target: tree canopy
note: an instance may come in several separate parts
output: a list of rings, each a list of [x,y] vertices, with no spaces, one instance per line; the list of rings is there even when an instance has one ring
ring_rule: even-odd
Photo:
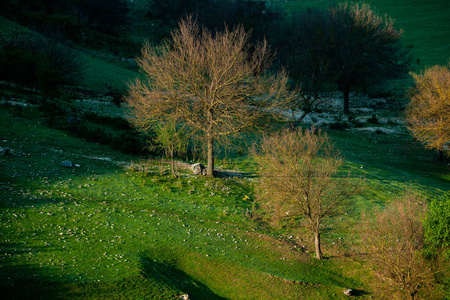
[[[343,205],[347,204],[350,197],[358,192],[358,187],[348,180],[350,178],[340,178],[336,177],[339,167],[343,165],[343,160],[339,157],[327,135],[320,132],[296,130],[278,133],[264,138],[261,144],[261,150],[254,153],[254,157],[260,168],[261,179],[260,186],[260,202],[265,212],[275,225],[288,218],[297,226],[300,218],[306,220],[306,224],[314,238],[316,258],[323,259],[320,236],[326,219],[340,213]]]
[[[154,48],[147,44],[137,62],[146,77],[145,81],[138,79],[129,85],[129,95],[126,100],[131,110],[130,120],[140,130],[147,131],[159,122],[171,119],[189,128],[206,142],[208,162],[207,170],[208,176],[213,176],[214,164],[214,142],[224,136],[234,134],[246,129],[253,129],[264,124],[263,120],[265,116],[277,116],[280,108],[285,107],[293,95],[287,88],[288,78],[282,73],[275,75],[265,74],[271,58],[269,46],[264,42],[254,46],[250,53],[249,36],[241,27],[213,34],[204,28],[200,28],[192,18],[186,18],[179,23],[179,28],[172,33],[171,40],[161,47]]]
[[[402,31],[395,28],[393,19],[379,16],[366,4],[340,4],[330,7],[326,10],[309,10],[303,13],[294,14],[286,23],[285,27],[282,31],[277,33],[278,44],[281,62],[286,65],[291,76],[302,83],[302,88],[313,93],[320,91],[324,85],[332,83],[344,94],[344,112],[349,113],[349,91],[360,88],[364,88],[406,75],[408,71],[409,61],[407,52],[402,48],[401,42]]]
[[[408,128],[418,140],[424,143],[427,148],[438,150],[441,154],[448,151],[447,145],[450,141],[450,71],[449,67],[441,66],[434,66],[427,69],[421,74],[412,74],[416,84],[411,91],[411,100],[406,109],[406,118],[408,122]]]

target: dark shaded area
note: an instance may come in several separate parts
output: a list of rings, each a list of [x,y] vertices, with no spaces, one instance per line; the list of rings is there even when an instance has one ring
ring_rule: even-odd
[[[199,299],[210,300],[214,299],[223,300],[227,299],[217,295],[213,292],[204,284],[194,279],[184,272],[176,267],[173,260],[167,263],[161,262],[148,256],[144,256],[139,259],[141,259],[142,273],[145,278],[155,280],[169,285],[189,295],[190,300],[201,300]]]
[[[139,155],[149,153],[147,146],[152,140],[150,136],[144,137],[137,132],[123,117],[116,117],[104,116],[88,111],[79,111],[75,109],[67,109],[68,103],[61,101],[52,101],[44,104],[40,107],[44,114],[47,125],[53,128],[65,130],[74,136],[81,138],[87,141],[111,146],[114,149],[129,154],[135,154]]]
[[[61,284],[56,282],[48,275],[43,275],[43,271],[48,272],[49,268],[36,265],[23,263],[17,264],[3,257],[0,278],[0,298],[5,299],[62,299],[61,294],[66,290],[62,287],[57,286]],[[0,251],[5,254],[9,253],[10,257],[21,254],[25,254],[32,251],[34,253],[52,250],[46,249],[43,247],[33,247],[33,249],[25,248],[23,244],[13,243],[0,243]],[[39,290],[39,294],[35,292]]]
[[[352,288],[351,296],[355,296],[355,297],[368,295],[372,294],[374,294],[363,290],[353,289]]]
[[[129,11],[125,0],[70,0],[66,1],[54,0],[6,0],[1,3],[4,10],[3,14],[28,26],[38,31],[57,36],[65,36],[71,38],[82,39],[82,28],[87,26],[108,34],[115,34],[118,27],[124,24],[127,15]]]
[[[281,7],[272,3],[267,3],[266,1],[244,0],[151,0],[147,18],[153,22],[159,29],[154,31],[155,36],[151,37],[156,41],[159,41],[170,36],[170,32],[177,27],[179,20],[191,14],[198,22],[202,26],[213,32],[224,30],[226,27],[233,28],[239,25],[243,26],[246,31],[252,31],[252,40],[262,40],[267,34],[275,22],[280,21],[283,15]]]
[[[42,94],[42,101],[59,95],[59,88],[64,85],[71,84],[76,84],[83,78],[85,65],[81,59],[72,49],[45,37],[44,36],[23,30],[14,30],[8,33],[0,34],[0,80],[4,80],[18,84],[29,88],[30,94],[31,102],[37,102],[33,94],[35,88],[39,89]]]
[[[325,90],[338,90],[342,92],[344,97],[344,113],[348,113],[349,95],[350,91],[361,91],[375,93],[374,87],[383,86],[385,91],[389,80],[406,78],[410,65],[409,53],[401,44],[401,31],[379,19],[371,9],[362,5],[343,5],[331,6],[324,10],[312,9],[302,12],[298,12],[290,16],[279,26],[274,26],[269,33],[269,43],[278,49],[278,63],[288,69],[291,78],[302,84],[302,88],[306,93],[316,97]],[[355,13],[355,9],[359,9],[359,13]]]

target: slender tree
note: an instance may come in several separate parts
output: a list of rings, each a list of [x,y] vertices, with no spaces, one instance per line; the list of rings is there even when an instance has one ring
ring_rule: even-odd
[[[260,184],[260,201],[263,208],[275,224],[287,218],[295,222],[302,218],[314,237],[315,251],[317,259],[323,259],[320,236],[326,219],[342,212],[342,208],[358,190],[357,186],[353,184],[349,178],[337,178],[337,172],[343,161],[336,153],[327,135],[320,132],[314,133],[310,130],[295,130],[275,134],[264,138],[262,142],[260,151],[253,154],[260,168],[261,179]]]
[[[159,143],[166,152],[166,156],[171,159],[171,165],[172,175],[176,177],[177,176],[175,168],[175,154],[185,152],[188,144],[188,138],[189,136],[184,127],[177,124],[172,120],[169,119],[167,123],[160,123],[156,128],[156,137],[155,142]]]
[[[207,176],[214,176],[214,143],[223,136],[231,135],[246,129],[255,129],[266,116],[278,116],[279,109],[289,102],[292,95],[287,89],[287,77],[282,73],[275,75],[264,74],[271,56],[267,42],[256,45],[253,52],[249,53],[248,34],[241,28],[230,31],[212,33],[205,29],[201,29],[191,17],[181,21],[178,29],[172,33],[171,41],[159,48],[154,48],[147,44],[143,47],[138,63],[147,80],[138,79],[129,85],[129,95],[126,100],[131,110],[130,120],[140,130],[148,130],[156,123],[169,119],[189,127],[191,132],[199,134],[207,144]]]
[[[449,152],[445,146],[450,142],[450,71],[449,67],[439,66],[435,66],[425,70],[422,74],[413,74],[415,85],[411,91],[411,100],[406,109],[406,118],[408,122],[408,128],[418,140],[424,143],[427,148],[434,149],[439,151],[443,160],[443,152]]]

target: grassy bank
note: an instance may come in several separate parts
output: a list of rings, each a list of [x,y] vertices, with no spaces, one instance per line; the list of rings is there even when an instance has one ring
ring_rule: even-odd
[[[1,291],[13,298],[99,298],[111,296],[138,299],[144,296],[165,299],[182,292],[191,294],[192,299],[210,299],[223,297],[232,299],[281,298],[285,295],[315,295],[319,297],[330,297],[343,287],[359,285],[336,270],[333,262],[316,263],[308,254],[299,252],[262,231],[244,214],[252,205],[251,184],[248,179],[204,179],[186,174],[177,179],[162,174],[158,164],[144,172],[138,172],[126,167],[133,159],[104,147],[74,139],[63,132],[47,128],[40,123],[40,118],[29,113],[17,114],[17,108],[3,108],[1,112],[3,123],[1,130],[2,148],[9,148],[9,153],[1,159],[1,169],[9,171],[1,175],[1,274]],[[66,168],[59,164],[66,159],[80,167]],[[267,291],[268,283],[274,287]]]

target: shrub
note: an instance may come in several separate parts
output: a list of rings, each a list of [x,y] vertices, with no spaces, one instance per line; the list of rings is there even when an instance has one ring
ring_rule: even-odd
[[[0,35],[0,79],[10,81],[33,88],[36,87],[43,91],[46,98],[53,96],[58,92],[60,85],[76,83],[83,77],[84,64],[73,50],[43,36],[25,31],[14,31],[8,34]]]
[[[378,292],[390,297],[400,297],[397,299],[404,299],[409,296],[410,300],[421,294],[428,295],[434,279],[430,262],[423,256],[424,242],[424,228],[421,221],[426,212],[426,203],[423,196],[413,191],[409,190],[402,196],[388,204],[383,210],[378,210],[370,213],[363,213],[361,224],[358,228],[362,245],[367,261],[379,276],[380,280],[374,283]]]
[[[446,258],[450,258],[450,192],[447,192],[442,199],[433,201],[430,205],[430,208],[424,221],[425,235],[425,239],[427,247],[427,253],[433,256],[437,256],[441,252]]]
[[[303,223],[309,230],[314,239],[316,258],[323,259],[320,236],[323,231],[325,221],[331,217],[343,213],[342,208],[349,203],[350,198],[359,191],[359,187],[348,178],[341,178],[337,176],[338,170],[343,163],[342,159],[336,152],[327,135],[315,130],[295,130],[272,135],[263,138],[260,153],[253,152],[253,157],[260,167],[261,181],[259,186],[261,207],[267,212],[273,224],[277,225],[287,220],[298,226]]]

